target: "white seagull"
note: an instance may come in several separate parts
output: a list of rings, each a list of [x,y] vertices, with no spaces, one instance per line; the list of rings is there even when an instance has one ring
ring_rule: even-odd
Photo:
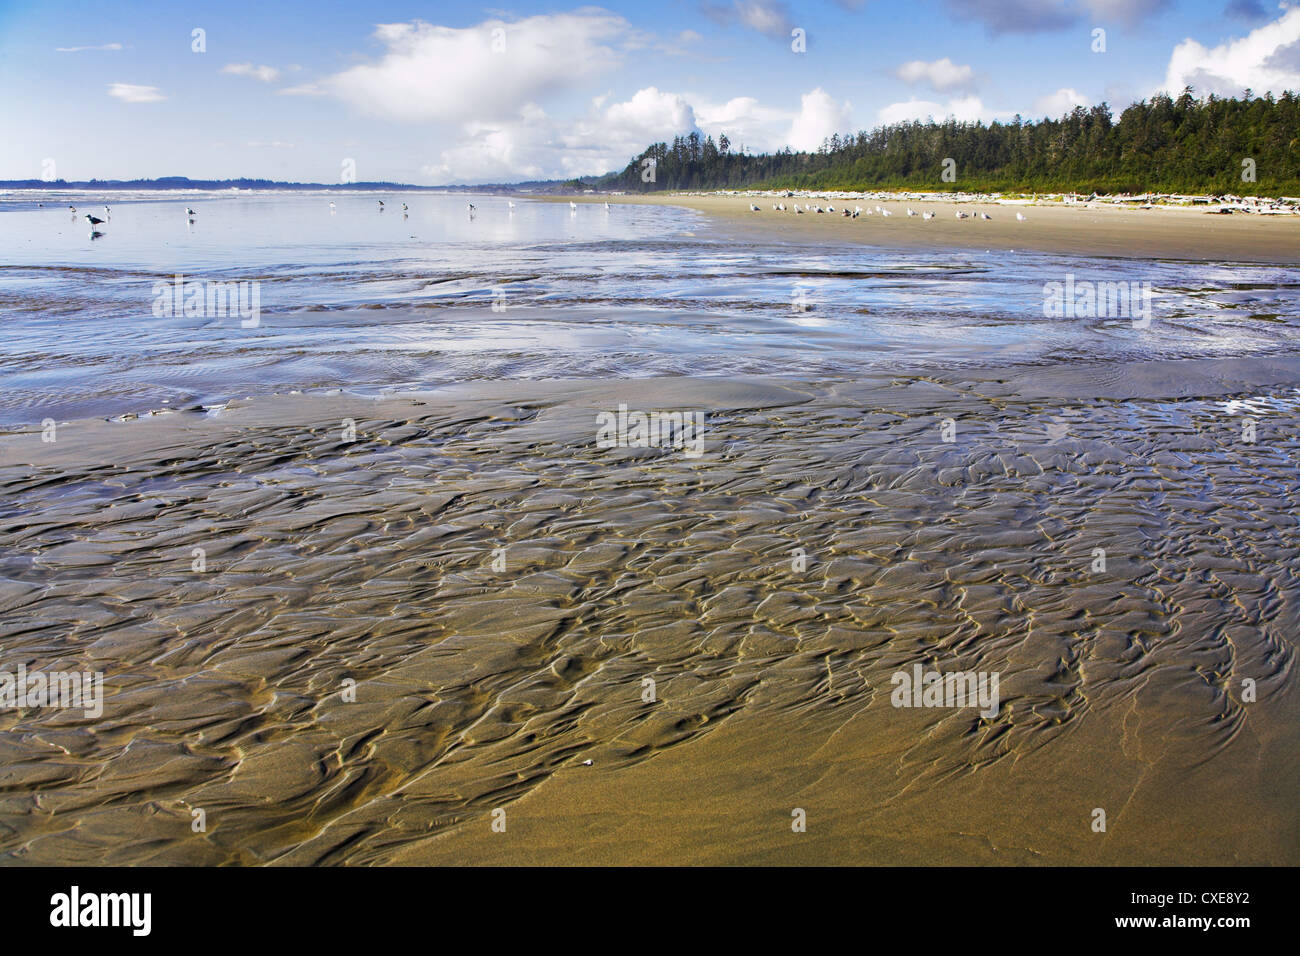
[[[925,211],[922,217],[924,221],[927,221],[933,219],[935,215],[932,211]]]
[[[908,207],[906,211],[908,217],[914,217],[918,214],[909,207]]]
[[[1017,211],[1016,216],[1017,221],[1026,221],[1026,218],[1023,213]]]

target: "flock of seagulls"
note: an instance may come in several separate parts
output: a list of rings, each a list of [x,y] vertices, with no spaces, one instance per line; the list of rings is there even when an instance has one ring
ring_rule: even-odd
[[[846,207],[841,207],[838,212],[842,217],[853,218],[876,215],[886,218],[893,216],[894,211],[876,204],[873,209],[856,206],[851,210]],[[828,204],[825,208],[815,203],[805,203],[802,208],[798,203],[791,203],[788,211],[798,214],[812,213],[817,214],[836,214],[838,210],[832,205]],[[988,212],[969,213],[958,209],[955,215],[958,220],[977,218],[986,221],[991,221],[993,217]],[[920,215],[923,221],[933,220],[937,215],[932,211],[917,212],[910,207],[906,207],[906,215],[910,218]],[[785,212],[788,208],[783,201],[770,205],[773,211]],[[761,207],[751,201],[749,208],[751,212],[762,212]],[[1022,222],[1027,220],[1022,212],[1016,212],[1016,220]]]

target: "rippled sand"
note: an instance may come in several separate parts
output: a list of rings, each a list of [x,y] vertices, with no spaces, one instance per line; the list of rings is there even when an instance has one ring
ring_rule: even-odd
[[[132,422],[64,424],[51,444],[34,431],[0,438],[0,669],[103,669],[107,696],[101,719],[51,709],[0,710],[0,851],[8,863],[1085,863],[1297,863],[1298,713],[1293,654],[1300,621],[1296,518],[1300,361],[1156,364],[1035,372],[879,376],[848,381],[678,379],[590,382],[505,382],[450,388],[405,401],[292,395],[233,405],[217,417],[180,413]],[[617,407],[705,410],[707,453],[595,447],[594,411]],[[891,707],[890,676],[914,666],[1001,673],[1000,712]],[[1256,443],[1241,441],[1243,417],[1257,421]],[[794,810],[807,811],[807,833],[791,832]],[[1107,832],[1092,832],[1094,808],[1107,811]],[[191,571],[193,548],[205,549],[207,571]],[[207,832],[191,831],[193,809],[206,812]],[[1257,701],[1243,700],[1243,678],[1257,681]],[[1096,547],[1107,552],[1105,573],[1091,570]],[[941,441],[942,420],[953,420],[956,442]]]

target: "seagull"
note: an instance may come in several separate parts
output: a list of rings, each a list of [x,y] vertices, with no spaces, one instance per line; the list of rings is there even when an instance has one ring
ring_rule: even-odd
[[[75,214],[76,210],[75,206],[69,205],[68,207],[71,212]]]
[[[893,215],[893,213],[886,209],[881,209],[881,216],[888,217]]]
[[[111,211],[109,206],[106,203],[104,206],[105,216],[107,217],[111,216]]]
[[[378,205],[380,211],[383,211],[385,205],[383,201],[377,201]]]
[[[923,220],[926,221],[933,219],[935,215],[932,211],[925,211],[923,214]]]
[[[760,211],[760,207],[755,204],[751,203],[750,206],[750,210],[754,212]]]
[[[883,213],[883,209],[880,205],[876,205],[875,208],[875,212],[879,213]]]
[[[1016,216],[1017,221],[1026,221],[1026,218],[1023,213],[1017,211]]]
[[[512,210],[516,207],[516,204],[512,201],[508,201],[508,207],[511,211]]]
[[[576,212],[577,208],[576,203],[571,200],[569,204],[572,212]]]
[[[105,220],[96,217],[90,214],[85,214],[85,217],[89,222],[92,228],[97,225],[102,224]]]
[[[476,209],[475,205],[472,203],[467,203],[468,211],[472,212]]]
[[[968,218],[968,214],[960,210],[956,212],[956,218],[960,220],[960,219],[964,219]]]
[[[980,212],[980,218],[984,220],[991,220],[991,216],[985,212]]]
[[[402,209],[404,212],[408,211],[408,206],[404,201],[402,204]]]
[[[909,207],[908,207],[906,211],[908,217],[914,217],[918,214]]]
[[[835,213],[834,207],[828,205],[827,210],[827,212],[831,213]]]
[[[604,210],[608,212],[609,210],[610,212],[610,205],[607,201],[604,204]]]
[[[191,208],[187,206],[186,211],[187,216],[192,216],[196,215],[195,211]]]
[[[805,210],[798,207],[798,205],[794,203],[794,212],[797,214],[804,214]]]

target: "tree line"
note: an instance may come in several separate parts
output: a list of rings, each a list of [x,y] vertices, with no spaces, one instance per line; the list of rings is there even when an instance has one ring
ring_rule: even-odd
[[[1059,120],[1024,121],[1018,114],[1011,122],[912,121],[827,138],[816,152],[785,150],[760,156],[734,150],[727,136],[703,136],[697,131],[649,146],[621,171],[572,183],[583,188],[634,191],[750,188],[848,190],[899,188],[932,191],[1231,194],[1300,196],[1300,97],[1289,91],[1278,97],[1256,97],[1247,89],[1240,99],[1211,96],[1198,100],[1189,87],[1177,99],[1163,94],[1128,106],[1116,122],[1108,104],[1076,108]]]

